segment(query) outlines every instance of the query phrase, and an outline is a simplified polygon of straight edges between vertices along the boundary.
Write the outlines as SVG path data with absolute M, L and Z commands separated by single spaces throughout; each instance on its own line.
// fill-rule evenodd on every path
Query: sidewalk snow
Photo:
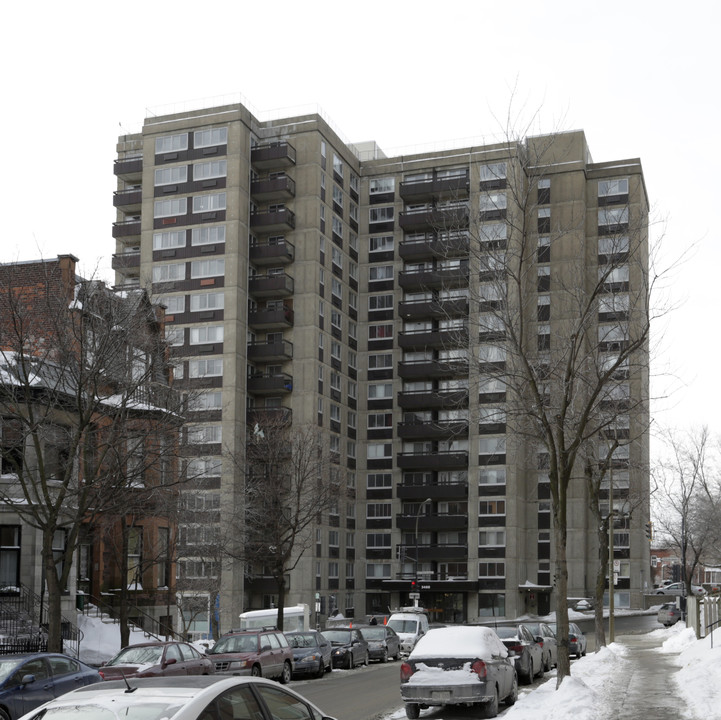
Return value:
M 90 617 L 78 612 L 78 627 L 82 633 L 82 639 L 80 643 L 80 660 L 92 666 L 97 666 L 113 657 L 121 649 L 119 624 L 102 622 L 99 618 Z M 129 645 L 146 642 L 150 639 L 141 631 L 133 631 L 130 636 Z

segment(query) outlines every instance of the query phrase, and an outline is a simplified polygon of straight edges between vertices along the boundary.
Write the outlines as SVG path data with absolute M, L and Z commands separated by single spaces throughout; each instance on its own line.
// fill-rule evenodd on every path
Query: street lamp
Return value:
M 414 570 L 415 592 L 416 596 L 418 595 L 418 537 L 419 521 L 423 507 L 428 503 L 432 502 L 432 498 L 427 498 L 422 502 L 420 504 L 416 515 L 415 530 L 415 553 Z M 418 597 L 414 598 L 414 606 L 418 608 Z

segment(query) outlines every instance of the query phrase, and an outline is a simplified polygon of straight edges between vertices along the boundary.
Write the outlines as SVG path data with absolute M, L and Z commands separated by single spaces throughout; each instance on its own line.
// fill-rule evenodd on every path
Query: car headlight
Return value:
M 300 662 L 311 662 L 316 661 L 320 659 L 319 655 L 315 653 L 313 653 L 305 656 L 304 656 L 297 661 Z
M 238 670 L 242 669 L 246 667 L 250 664 L 250 660 L 238 660 L 236 661 L 231 661 L 228 668 L 230 670 Z

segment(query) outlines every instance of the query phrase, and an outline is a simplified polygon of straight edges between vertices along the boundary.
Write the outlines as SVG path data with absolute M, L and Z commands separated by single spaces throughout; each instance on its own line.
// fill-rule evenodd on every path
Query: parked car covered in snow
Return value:
M 101 667 L 100 674 L 104 680 L 111 680 L 135 677 L 147 677 L 181 675 L 208 675 L 214 673 L 214 665 L 211 660 L 187 643 L 170 641 L 172 642 L 151 642 L 127 646 Z
M 419 717 L 420 710 L 428 707 L 448 705 L 479 706 L 483 717 L 495 717 L 498 713 L 500 701 L 513 705 L 518 697 L 518 681 L 513 660 L 509 658 L 508 650 L 491 628 L 471 626 L 430 629 L 418 642 L 406 661 L 401 666 L 401 693 L 404 703 L 407 717 L 412 720 Z

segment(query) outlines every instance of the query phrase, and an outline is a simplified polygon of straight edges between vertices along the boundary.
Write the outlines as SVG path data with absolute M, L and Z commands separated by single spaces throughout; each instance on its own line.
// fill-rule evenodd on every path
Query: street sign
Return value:
M 415 600 L 420 599 L 420 593 L 416 592 L 412 592 L 410 593 L 409 594 L 409 599 Z
M 620 570 L 621 564 L 621 560 L 619 559 L 614 559 L 613 564 L 614 572 L 619 572 Z

